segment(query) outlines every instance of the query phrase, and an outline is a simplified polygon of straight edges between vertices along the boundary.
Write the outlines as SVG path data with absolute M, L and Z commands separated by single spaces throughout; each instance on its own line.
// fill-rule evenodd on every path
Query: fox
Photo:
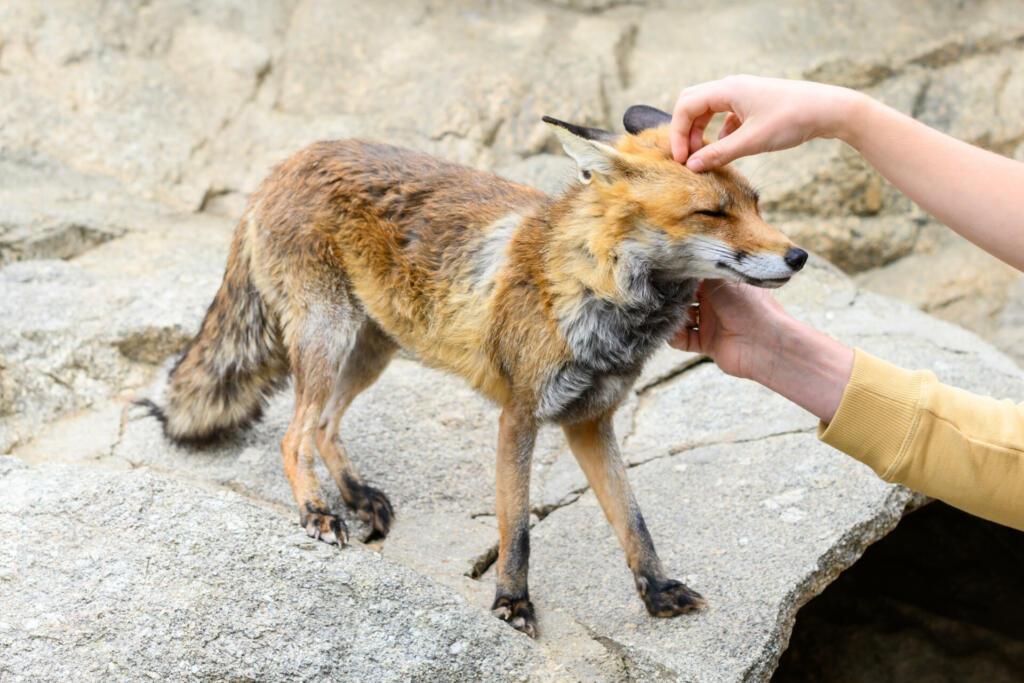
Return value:
M 311 537 L 343 547 L 350 538 L 345 522 L 326 503 L 313 466 L 318 453 L 346 502 L 372 529 L 366 541 L 385 538 L 396 515 L 386 494 L 362 480 L 347 455 L 338 431 L 350 403 L 377 379 L 400 348 L 430 366 L 456 374 L 501 408 L 496 447 L 496 509 L 499 538 L 493 613 L 530 637 L 537 637 L 537 618 L 528 587 L 531 457 L 539 426 L 559 425 L 619 541 L 645 609 L 654 617 L 672 617 L 707 605 L 702 595 L 666 573 L 629 484 L 611 419 L 641 371 L 646 359 L 685 323 L 701 278 L 722 278 L 768 288 L 781 286 L 803 267 L 808 255 L 760 217 L 757 191 L 730 166 L 695 174 L 672 158 L 668 134 L 669 113 L 640 104 L 626 110 L 622 134 L 543 117 L 576 165 L 576 178 L 557 198 L 489 173 L 404 148 L 363 140 L 317 141 L 277 166 L 251 197 L 234 233 L 224 278 L 197 333 L 171 368 L 161 401 L 144 401 L 172 443 L 201 446 L 259 420 L 268 398 L 294 377 L 295 410 L 281 442 L 285 472 L 297 503 L 300 524 Z

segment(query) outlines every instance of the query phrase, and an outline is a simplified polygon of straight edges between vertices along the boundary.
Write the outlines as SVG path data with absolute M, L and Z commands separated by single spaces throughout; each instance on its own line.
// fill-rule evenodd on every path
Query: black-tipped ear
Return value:
M 609 176 L 615 173 L 620 157 L 614 146 L 619 137 L 601 129 L 583 127 L 561 121 L 544 115 L 543 121 L 552 126 L 566 153 L 576 161 L 578 168 L 578 176 L 581 182 L 588 183 L 596 176 Z
M 671 120 L 672 116 L 668 113 L 656 108 L 646 105 L 633 105 L 626 110 L 623 119 L 623 123 L 626 130 L 631 134 L 636 134 L 644 130 L 661 127 L 668 124 Z
M 608 131 L 602 129 L 580 126 L 562 121 L 549 116 L 543 116 L 542 121 L 546 123 L 560 127 L 583 139 L 595 141 L 607 144 L 614 144 L 619 137 Z

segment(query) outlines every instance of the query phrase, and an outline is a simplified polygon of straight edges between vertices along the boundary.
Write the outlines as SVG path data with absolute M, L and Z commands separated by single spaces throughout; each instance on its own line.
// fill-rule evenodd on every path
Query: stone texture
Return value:
M 1020 272 L 946 230 L 931 250 L 912 254 L 891 264 L 864 272 L 857 276 L 857 281 L 863 288 L 905 301 L 940 318 L 968 328 L 987 338 L 1005 352 L 1019 359 L 1021 354 L 1019 342 L 1024 331 L 1024 317 L 1017 312 L 1024 288 L 1024 279 Z
M 0 451 L 5 452 L 53 418 L 78 410 L 145 382 L 153 369 L 148 365 L 181 348 L 194 332 L 221 278 L 230 226 L 204 217 L 150 215 L 151 224 L 89 251 L 73 261 L 36 260 L 17 262 L 0 269 L 0 316 L 5 322 L 0 331 Z
M 633 485 L 667 566 L 711 599 L 712 610 L 671 620 L 650 620 L 636 597 L 617 542 L 555 429 L 544 433 L 538 452 L 533 497 L 541 517 L 534 525 L 532 591 L 542 618 L 540 648 L 555 678 L 667 677 L 700 680 L 761 679 L 773 670 L 798 608 L 897 522 L 912 495 L 876 479 L 866 468 L 828 449 L 813 438 L 814 420 L 758 387 L 731 378 L 683 353 L 673 367 L 663 356 L 620 426 Z M 496 536 L 492 516 L 494 410 L 454 379 L 398 358 L 380 381 L 354 404 L 342 428 L 352 458 L 369 481 L 389 492 L 398 512 L 393 535 L 374 547 L 384 558 L 462 595 L 485 619 L 493 588 L 491 570 L 479 582 L 466 576 L 473 568 L 484 569 Z M 55 423 L 36 441 L 15 451 L 27 460 L 61 459 L 61 443 L 74 443 L 73 433 L 110 446 L 110 456 L 69 448 L 69 460 L 144 471 L 165 472 L 186 481 L 168 497 L 198 505 L 207 490 L 231 490 L 261 503 L 265 520 L 245 519 L 245 529 L 264 529 L 271 517 L 295 535 L 293 501 L 280 465 L 278 446 L 292 403 L 286 391 L 270 405 L 265 421 L 248 433 L 200 452 L 170 447 L 162 440 L 157 423 L 135 408 L 105 407 Z M 1024 377 L 1014 364 L 967 333 L 892 301 L 857 291 L 839 270 L 813 259 L 803 276 L 779 294 L 793 311 L 842 339 L 902 364 L 933 367 L 942 379 L 968 388 L 1007 395 L 1024 393 Z M 21 487 L 48 504 L 52 495 L 35 479 Z M 197 654 L 180 655 L 200 672 L 219 671 Z M 340 557 L 368 551 L 356 541 L 349 550 L 326 549 Z M 334 506 L 338 496 L 325 470 L 319 473 Z M 347 517 L 357 539 L 367 530 L 351 515 Z M 101 505 L 99 493 L 84 503 Z M 241 523 L 227 528 L 236 537 Z
M 151 218 L 153 214 L 165 212 L 163 208 L 126 195 L 118 183 L 104 176 L 75 172 L 41 153 L 11 154 L 0 151 L 0 229 L 0 264 L 26 259 L 70 259 L 94 247 L 123 235 Z
M 864 468 L 821 445 L 812 435 L 803 434 L 770 438 L 750 443 L 702 447 L 630 469 L 630 478 L 667 571 L 703 594 L 711 608 L 668 620 L 651 619 L 644 611 L 619 548 L 591 492 L 576 503 L 554 512 L 535 528 L 532 550 L 532 593 L 540 606 L 551 603 L 570 613 L 622 660 L 634 680 L 757 680 L 767 678 L 785 644 L 787 627 L 799 606 L 859 555 L 863 548 L 898 522 L 910 493 L 884 484 Z
M 456 594 L 371 551 L 351 547 L 342 553 L 309 539 L 285 519 L 231 491 L 204 491 L 146 471 L 122 473 L 44 464 L 38 468 L 0 470 L 0 660 L 0 675 L 11 682 L 63 678 L 79 680 L 214 679 L 302 680 L 527 679 L 548 667 L 543 653 L 534 644 Z
M 651 620 L 643 613 L 615 541 L 558 429 L 541 432 L 533 473 L 534 565 L 531 580 L 541 619 L 541 639 L 532 644 L 489 617 L 494 544 L 493 455 L 497 411 L 453 379 L 402 358 L 351 408 L 342 432 L 358 468 L 396 502 L 396 527 L 385 543 L 337 550 L 302 538 L 277 449 L 292 407 L 284 391 L 254 430 L 200 452 L 167 446 L 156 424 L 128 402 L 194 332 L 221 276 L 233 222 L 272 165 L 315 139 L 360 136 L 416 147 L 555 192 L 574 175 L 540 115 L 617 129 L 623 108 L 641 101 L 669 109 L 679 87 L 737 71 L 810 78 L 857 87 L 954 135 L 1023 160 L 1024 20 L 1015 1 L 856 3 L 837 9 L 794 0 L 746 3 L 549 0 L 535 4 L 458 2 L 321 3 L 314 0 L 26 3 L 0 2 L 0 454 L 0 501 L 0 568 L 0 591 L 0 679 L 349 678 L 365 680 L 466 678 L 760 680 L 770 676 L 799 607 L 898 521 L 905 504 L 919 502 L 813 440 L 814 421 L 781 399 L 749 383 L 726 377 L 698 356 L 663 349 L 651 360 L 616 420 L 632 480 L 667 565 L 710 599 L 713 609 L 673 620 Z M 761 190 L 766 217 L 817 256 L 778 296 L 798 317 L 898 364 L 931 368 L 947 383 L 1019 399 L 1024 388 L 1019 365 L 956 325 L 970 326 L 1022 362 L 1024 296 L 1020 276 L 958 243 L 842 144 L 817 142 L 739 164 Z M 321 469 L 325 489 L 337 505 L 333 483 Z M 903 299 L 921 311 L 864 290 Z M 349 516 L 356 538 L 367 530 Z

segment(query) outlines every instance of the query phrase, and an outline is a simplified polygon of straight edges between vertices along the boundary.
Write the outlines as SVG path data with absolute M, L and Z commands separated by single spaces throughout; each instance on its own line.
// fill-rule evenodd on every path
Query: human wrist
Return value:
M 745 341 L 748 348 L 747 361 L 741 368 L 737 376 L 754 381 L 766 386 L 770 385 L 776 366 L 787 361 L 790 350 L 785 342 L 793 333 L 793 326 L 798 323 L 781 307 L 773 307 L 765 310 L 755 324 L 750 325 Z
M 825 422 L 829 422 L 838 408 L 852 371 L 854 356 L 853 350 L 811 326 L 787 316 L 781 319 L 771 333 L 774 338 L 769 342 L 769 335 L 765 335 L 766 342 L 752 365 L 748 377 L 798 404 Z
M 839 139 L 859 151 L 862 143 L 862 133 L 871 126 L 866 122 L 874 115 L 877 108 L 883 106 L 878 101 L 867 95 L 851 89 L 837 87 L 834 102 L 831 108 L 830 137 Z

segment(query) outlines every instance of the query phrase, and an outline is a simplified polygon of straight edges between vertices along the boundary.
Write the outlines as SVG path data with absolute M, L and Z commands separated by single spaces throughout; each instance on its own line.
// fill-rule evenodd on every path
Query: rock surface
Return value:
M 898 522 L 906 505 L 916 503 L 909 491 L 880 482 L 868 470 L 816 441 L 813 420 L 771 394 L 681 355 L 656 360 L 620 426 L 633 485 L 667 566 L 709 598 L 711 609 L 672 620 L 651 620 L 636 597 L 621 551 L 577 468 L 552 429 L 543 434 L 537 454 L 533 497 L 540 517 L 534 527 L 531 586 L 541 617 L 541 638 L 535 643 L 508 642 L 529 650 L 508 674 L 610 680 L 656 676 L 697 680 L 763 679 L 769 676 L 783 648 L 797 609 Z M 485 620 L 493 586 L 486 557 L 496 538 L 491 513 L 495 411 L 456 380 L 399 358 L 348 414 L 342 430 L 353 459 L 369 481 L 388 492 L 398 511 L 394 532 L 384 543 L 338 550 L 303 540 L 277 447 L 292 407 L 287 391 L 272 403 L 265 420 L 249 433 L 201 452 L 171 447 L 162 439 L 157 423 L 138 409 L 114 402 L 50 426 L 33 442 L 13 451 L 26 460 L 68 460 L 70 466 L 43 465 L 6 474 L 10 504 L 0 515 L 17 533 L 3 533 L 0 551 L 15 557 L 39 556 L 58 582 L 100 581 L 74 559 L 95 549 L 109 524 L 120 563 L 105 579 L 123 575 L 127 589 L 143 594 L 151 585 L 136 578 L 142 562 L 153 560 L 152 542 L 130 547 L 128 539 L 168 534 L 204 560 L 189 572 L 267 573 L 283 585 L 305 578 L 281 578 L 281 573 L 331 570 L 351 577 L 403 570 L 416 579 L 409 587 L 428 602 L 458 593 L 463 609 Z M 895 302 L 857 291 L 846 277 L 820 260 L 811 262 L 805 277 L 780 294 L 789 307 L 839 337 L 901 363 L 928 363 L 942 378 L 969 388 L 1013 395 L 1024 393 L 1024 376 L 1014 364 L 969 334 Z M 249 668 L 234 669 L 219 655 L 184 649 L 165 661 L 186 661 L 199 675 L 307 676 L 324 669 L 262 649 Z M 70 514 L 91 532 L 72 530 L 73 543 L 47 541 L 70 555 L 57 563 L 23 533 L 37 518 L 33 504 L 46 502 L 48 521 Z M 49 623 L 31 615 L 41 643 L 79 622 L 74 604 L 59 608 L 46 602 L 32 614 L 57 614 Z M 293 623 L 275 613 L 239 616 L 246 627 L 228 639 L 227 651 L 247 652 L 275 618 Z M 34 634 L 8 624 L 9 646 L 27 671 L 46 671 L 46 649 L 17 649 Z M 216 625 L 227 622 L 224 604 L 233 592 L 201 591 L 187 609 Z M 150 611 L 142 639 L 184 639 L 168 598 L 167 612 Z M 31 595 L 36 569 L 11 578 L 10 593 L 0 596 L 5 612 L 22 613 L 18 596 Z M 134 665 L 125 648 L 88 661 L 94 675 Z M 409 628 L 392 607 L 382 607 L 371 627 L 392 634 Z M 464 674 L 457 661 L 449 671 L 429 656 L 401 665 L 443 677 Z M 391 674 L 373 667 L 404 656 L 398 648 L 368 660 L 365 648 L 357 658 L 376 678 Z M 266 558 L 250 549 L 255 534 L 261 551 L 277 542 L 310 550 L 272 553 L 275 569 L 264 568 Z M 113 628 L 101 623 L 74 632 L 84 641 Z M 357 593 L 344 615 L 379 602 Z M 304 632 L 274 627 L 273 637 L 289 643 Z M 139 497 L 149 501 L 138 517 L 120 521 Z M 344 643 L 355 626 L 346 618 L 333 624 Z M 116 599 L 97 589 L 92 610 Z M 166 515 L 181 526 L 167 529 L 153 521 Z M 90 463 L 127 471 L 119 473 L 83 468 Z M 209 500 L 230 500 L 212 515 Z M 350 515 L 356 538 L 367 531 Z M 485 647 L 487 640 L 466 644 L 467 651 Z M 41 539 L 51 533 L 45 526 L 31 531 Z M 456 621 L 439 639 L 467 625 Z M 226 554 L 205 558 L 223 542 Z M 422 649 L 442 653 L 432 639 Z M 343 656 L 337 666 L 356 666 Z
M 371 551 L 352 547 L 341 553 L 306 537 L 296 526 L 230 490 L 208 491 L 142 470 L 126 473 L 48 464 L 30 469 L 10 468 L 0 480 L 0 549 L 1 566 L 0 675 L 13 682 L 64 677 L 77 680 L 184 679 L 349 679 L 353 680 L 478 679 L 524 680 L 545 665 L 544 657 L 530 642 L 454 593 Z
M 968 141 L 1024 160 L 1024 70 L 1024 21 L 1014 0 L 949 5 L 854 3 L 837 12 L 798 0 L 721 4 L 562 0 L 533 3 L 395 2 L 384 12 L 368 3 L 298 0 L 91 4 L 72 0 L 34 5 L 0 0 L 0 451 L 0 497 L 0 679 L 316 679 L 765 680 L 775 667 L 798 609 L 921 501 L 817 442 L 813 419 L 767 390 L 726 376 L 698 357 L 665 349 L 652 359 L 615 421 L 632 482 L 667 567 L 708 597 L 711 609 L 670 620 L 651 620 L 636 597 L 618 545 L 557 428 L 540 434 L 530 495 L 535 513 L 531 586 L 540 614 L 541 639 L 531 642 L 489 616 L 496 529 L 493 513 L 495 410 L 457 380 L 400 357 L 349 412 L 341 430 L 356 466 L 396 504 L 397 522 L 387 541 L 337 550 L 302 537 L 278 449 L 293 401 L 282 391 L 254 430 L 200 451 L 171 447 L 130 399 L 159 383 L 163 365 L 193 334 L 220 280 L 230 235 L 247 197 L 275 162 L 315 139 L 360 136 L 414 146 L 555 192 L 575 173 L 539 119 L 542 114 L 617 129 L 621 110 L 638 101 L 669 108 L 678 88 L 737 71 L 818 79 L 857 87 Z M 773 223 L 841 269 L 817 258 L 778 296 L 791 311 L 831 334 L 903 366 L 930 367 L 945 381 L 989 394 L 1024 396 L 1021 367 L 974 335 L 925 312 L 971 328 L 1024 361 L 1024 280 L 941 230 L 847 148 L 833 141 L 818 141 L 795 150 L 743 162 Z M 329 475 L 319 471 L 329 500 L 339 505 Z M 349 514 L 354 539 L 367 530 Z

